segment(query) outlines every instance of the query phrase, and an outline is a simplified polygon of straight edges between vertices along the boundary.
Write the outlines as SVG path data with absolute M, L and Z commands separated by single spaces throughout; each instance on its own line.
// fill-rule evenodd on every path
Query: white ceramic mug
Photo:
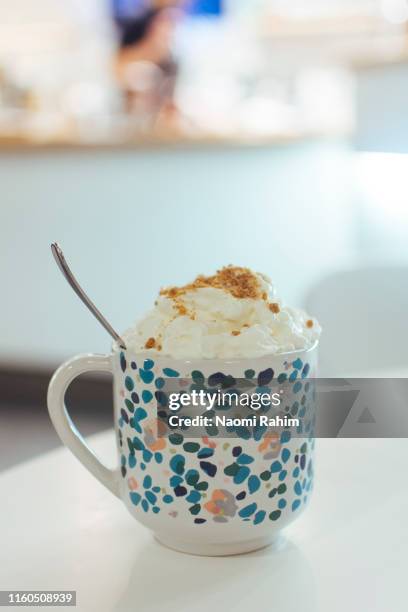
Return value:
M 62 441 L 97 479 L 122 500 L 135 518 L 153 531 L 158 540 L 169 547 L 185 552 L 206 555 L 223 555 L 247 552 L 264 546 L 271 542 L 280 530 L 296 518 L 308 502 L 313 482 L 313 454 L 314 440 L 310 431 L 303 437 L 295 437 L 284 431 L 279 437 L 267 433 L 259 439 L 223 438 L 213 437 L 189 438 L 178 435 L 162 435 L 157 419 L 158 397 L 166 379 L 207 379 L 216 373 L 241 378 L 250 378 L 262 384 L 273 378 L 296 386 L 296 399 L 285 408 L 292 415 L 305 410 L 308 380 L 316 375 L 317 349 L 317 345 L 309 349 L 252 359 L 208 360 L 177 360 L 145 353 L 137 354 L 115 347 L 110 355 L 85 355 L 74 357 L 55 372 L 48 389 L 48 407 L 53 424 Z M 79 374 L 92 371 L 104 371 L 113 373 L 114 389 L 114 417 L 119 463 L 117 470 L 110 470 L 98 460 L 74 426 L 65 408 L 64 397 L 68 386 Z

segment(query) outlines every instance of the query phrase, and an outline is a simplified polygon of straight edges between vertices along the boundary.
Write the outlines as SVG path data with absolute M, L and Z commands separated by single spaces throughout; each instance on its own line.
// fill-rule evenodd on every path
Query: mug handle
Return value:
M 61 440 L 68 448 L 91 473 L 116 496 L 120 497 L 119 486 L 119 469 L 112 470 L 102 464 L 87 444 L 73 423 L 67 411 L 65 404 L 65 394 L 70 384 L 76 377 L 85 372 L 96 371 L 112 372 L 111 359 L 109 355 L 86 354 L 76 356 L 60 366 L 54 374 L 49 384 L 47 398 L 48 408 L 51 420 Z

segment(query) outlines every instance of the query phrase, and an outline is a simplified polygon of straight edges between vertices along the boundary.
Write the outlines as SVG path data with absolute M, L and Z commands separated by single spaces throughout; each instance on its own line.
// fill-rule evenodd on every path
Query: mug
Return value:
M 277 435 L 269 434 L 219 438 L 204 435 L 200 438 L 160 431 L 162 424 L 158 418 L 158 398 L 166 382 L 187 379 L 198 382 L 215 377 L 226 376 L 251 380 L 262 387 L 272 379 L 291 386 L 291 400 L 282 408 L 290 415 L 304 416 L 308 398 L 308 385 L 317 372 L 317 342 L 313 347 L 284 354 L 268 355 L 253 359 L 228 359 L 178 360 L 146 352 L 136 354 L 114 345 L 110 355 L 87 354 L 74 357 L 55 372 L 48 389 L 48 408 L 52 422 L 62 441 L 94 476 L 122 501 L 137 520 L 152 531 L 159 542 L 173 549 L 192 554 L 213 556 L 245 553 L 265 546 L 272 542 L 283 528 L 298 517 L 309 501 L 313 483 L 313 432 L 310 427 L 300 436 L 293 436 L 288 429 Z M 114 398 L 114 420 L 118 457 L 118 469 L 108 469 L 97 459 L 73 424 L 65 408 L 64 397 L 68 386 L 79 374 L 93 371 L 105 371 L 113 374 Z

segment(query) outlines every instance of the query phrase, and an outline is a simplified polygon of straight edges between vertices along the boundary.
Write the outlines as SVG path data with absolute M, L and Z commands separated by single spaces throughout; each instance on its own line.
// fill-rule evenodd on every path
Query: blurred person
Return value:
M 178 70 L 177 63 L 173 55 L 173 40 L 176 26 L 183 13 L 184 0 L 154 0 L 136 16 L 118 20 L 119 32 L 119 46 L 116 59 L 116 74 L 124 94 L 124 104 L 126 112 L 131 113 L 139 118 L 141 127 L 151 128 L 157 122 L 169 124 L 177 120 L 178 113 L 174 100 L 174 93 Z

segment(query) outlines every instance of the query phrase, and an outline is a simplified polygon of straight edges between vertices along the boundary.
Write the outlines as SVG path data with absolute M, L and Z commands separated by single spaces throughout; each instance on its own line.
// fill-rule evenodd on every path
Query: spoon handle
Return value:
M 123 340 L 112 327 L 99 310 L 86 294 L 79 284 L 68 265 L 63 254 L 62 250 L 56 242 L 51 244 L 51 251 L 59 268 L 67 281 L 76 294 L 112 337 L 122 348 L 126 349 L 126 346 Z

